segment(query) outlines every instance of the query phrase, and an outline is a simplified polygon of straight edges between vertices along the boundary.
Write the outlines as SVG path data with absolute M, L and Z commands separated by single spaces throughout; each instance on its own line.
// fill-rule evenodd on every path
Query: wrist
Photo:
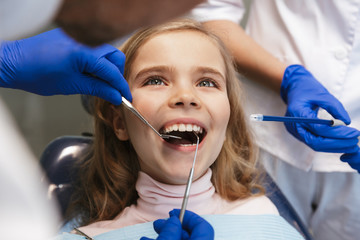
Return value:
M 9 73 L 10 68 L 9 67 L 6 60 L 8 54 L 10 54 L 10 53 L 7 49 L 6 45 L 7 45 L 5 41 L 0 43 L 0 87 L 4 87 L 5 88 L 9 87 L 8 84 L 10 76 Z
M 294 82 L 295 82 L 300 78 L 294 77 L 293 78 L 294 74 L 296 74 L 302 72 L 306 72 L 308 75 L 308 71 L 301 65 L 293 64 L 295 65 L 290 65 L 286 68 L 284 72 L 280 90 L 280 95 L 283 101 L 287 104 L 287 97 L 289 90 Z

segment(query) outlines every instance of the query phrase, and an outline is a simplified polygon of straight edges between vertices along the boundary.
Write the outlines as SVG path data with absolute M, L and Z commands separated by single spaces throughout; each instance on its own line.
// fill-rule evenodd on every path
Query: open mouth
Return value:
M 196 145 L 197 141 L 197 139 L 196 134 L 199 138 L 199 143 L 205 138 L 206 134 L 206 130 L 199 126 L 194 124 L 175 124 L 170 126 L 164 127 L 159 130 L 160 133 L 165 134 L 181 137 L 181 139 L 169 138 L 164 140 L 171 144 L 187 146 Z

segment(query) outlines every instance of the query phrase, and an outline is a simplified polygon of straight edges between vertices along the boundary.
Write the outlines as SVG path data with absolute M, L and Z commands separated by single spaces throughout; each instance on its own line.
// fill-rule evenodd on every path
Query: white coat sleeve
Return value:
M 227 20 L 232 21 L 236 23 L 240 22 L 245 12 L 245 8 L 242 0 L 207 0 L 207 1 L 199 5 L 190 12 L 189 17 L 201 22 L 215 20 Z
M 50 25 L 61 5 L 62 0 L 0 0 L 0 39 L 7 40 L 12 40 L 27 37 L 41 30 Z
M 1 130 L 0 139 L 0 231 L 1 239 L 24 240 L 24 239 L 37 240 L 45 240 L 56 234 L 57 227 L 59 226 L 59 213 L 54 202 L 46 199 L 46 188 L 41 179 L 43 174 L 35 158 L 24 140 L 18 130 L 6 107 L 0 97 L 0 128 Z

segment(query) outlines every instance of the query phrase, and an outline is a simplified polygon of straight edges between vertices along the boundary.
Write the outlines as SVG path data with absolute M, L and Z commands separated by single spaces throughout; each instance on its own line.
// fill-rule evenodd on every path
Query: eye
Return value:
M 145 83 L 144 85 L 165 85 L 164 81 L 160 78 L 162 77 L 156 76 L 151 76 L 153 77 L 149 77 Z
M 208 80 L 203 80 L 199 82 L 197 86 L 202 87 L 215 87 L 217 86 L 214 81 Z

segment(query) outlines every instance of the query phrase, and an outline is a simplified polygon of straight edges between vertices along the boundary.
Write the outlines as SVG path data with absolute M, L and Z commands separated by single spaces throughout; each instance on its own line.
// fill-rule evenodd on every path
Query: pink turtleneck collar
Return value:
M 171 185 L 158 182 L 143 172 L 139 172 L 139 176 L 136 185 L 136 189 L 139 195 L 137 203 L 126 208 L 116 217 L 112 220 L 101 221 L 79 228 L 90 236 L 94 236 L 104 232 L 132 225 L 169 217 L 168 212 L 175 208 L 180 209 L 182 202 L 186 186 L 184 185 Z M 277 214 L 276 208 L 265 196 L 240 200 L 230 202 L 221 198 L 216 192 L 211 180 L 212 172 L 209 168 L 204 175 L 192 183 L 187 209 L 195 212 L 200 215 L 213 214 L 265 214 L 263 213 Z
M 145 219 L 151 220 L 168 217 L 168 212 L 175 208 L 180 208 L 183 200 L 186 185 L 172 185 L 161 183 L 153 179 L 144 172 L 140 172 L 136 187 L 137 192 L 138 190 L 139 197 L 136 208 L 142 213 Z M 199 214 L 207 214 L 212 213 L 211 209 L 215 209 L 213 204 L 218 201 L 218 197 L 215 193 L 215 189 L 211 181 L 212 172 L 209 168 L 204 175 L 192 183 L 187 209 L 197 212 Z
M 127 226 L 169 217 L 168 212 L 175 208 L 180 209 L 185 191 L 186 185 L 171 185 L 158 182 L 145 173 L 140 171 L 136 185 L 136 189 L 139 196 L 137 203 L 126 208 L 116 217 L 112 220 L 100 221 L 81 228 L 82 229 L 90 233 L 94 231 L 99 232 L 99 228 L 104 229 L 102 232 Z M 215 192 L 215 189 L 211 182 L 212 171 L 209 168 L 204 175 L 192 183 L 190 191 L 190 196 L 188 202 L 187 209 L 198 213 L 199 214 L 211 214 L 215 211 L 220 199 Z

